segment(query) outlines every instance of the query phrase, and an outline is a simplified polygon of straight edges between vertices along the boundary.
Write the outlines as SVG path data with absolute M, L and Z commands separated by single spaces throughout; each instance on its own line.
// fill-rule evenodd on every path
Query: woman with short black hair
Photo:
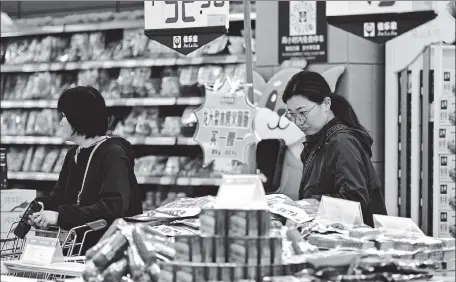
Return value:
M 58 100 L 58 110 L 62 115 L 61 126 L 63 139 L 77 144 L 68 151 L 57 182 L 49 197 L 39 197 L 35 199 L 43 204 L 43 211 L 31 215 L 31 220 L 35 226 L 45 228 L 51 225 L 56 225 L 66 230 L 97 220 L 104 219 L 110 224 L 116 219 L 142 213 L 142 205 L 138 186 L 134 171 L 134 156 L 131 144 L 123 138 L 107 136 L 108 122 L 108 116 L 105 102 L 101 94 L 95 88 L 88 86 L 79 86 L 65 90 Z M 84 251 L 98 242 L 102 234 L 98 234 L 86 239 Z
M 386 209 L 382 192 L 382 185 L 371 161 L 373 140 L 367 131 L 360 123 L 351 105 L 344 97 L 331 92 L 329 85 L 319 73 L 308 71 L 301 71 L 292 77 L 285 88 L 282 98 L 288 109 L 286 116 L 300 128 L 306 135 L 306 139 L 301 157 L 303 164 L 303 173 L 299 193 L 299 198 L 315 198 L 320 199 L 323 195 L 355 201 L 360 203 L 365 224 L 373 227 L 373 214 L 379 214 L 386 215 Z

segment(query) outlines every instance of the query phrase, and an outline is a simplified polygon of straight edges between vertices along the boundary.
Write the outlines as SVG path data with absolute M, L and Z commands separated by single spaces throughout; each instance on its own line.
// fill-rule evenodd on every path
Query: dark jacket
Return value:
M 59 212 L 58 223 L 60 228 L 67 230 L 101 219 L 105 219 L 109 226 L 115 219 L 135 215 L 142 213 L 142 206 L 140 192 L 134 172 L 134 157 L 131 144 L 123 138 L 117 137 L 111 137 L 100 145 L 95 152 L 90 163 L 84 186 L 80 196 L 80 204 L 77 206 L 77 200 L 89 158 L 94 146 L 82 149 L 77 157 L 77 162 L 75 162 L 75 155 L 78 146 L 74 146 L 68 151 L 57 182 L 49 197 L 38 197 L 37 200 L 43 202 L 45 209 Z M 99 232 L 87 238 L 83 249 L 85 250 L 97 243 L 103 232 Z
M 373 227 L 373 214 L 387 215 L 384 199 L 382 193 L 382 185 L 370 159 L 372 155 L 371 147 L 373 142 L 371 137 L 365 131 L 351 128 L 345 125 L 336 117 L 327 124 L 318 134 L 307 137 L 301 157 L 303 164 L 303 176 L 301 181 L 299 198 L 315 198 L 320 199 L 323 195 L 360 202 L 362 211 L 364 223 Z

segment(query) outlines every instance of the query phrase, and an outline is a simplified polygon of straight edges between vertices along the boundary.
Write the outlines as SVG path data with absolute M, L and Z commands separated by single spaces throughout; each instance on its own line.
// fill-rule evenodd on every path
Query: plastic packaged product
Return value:
M 240 55 L 245 53 L 244 44 L 244 38 L 240 36 L 230 36 L 229 38 L 229 42 L 228 49 L 230 53 L 231 54 L 236 55 Z
M 157 156 L 144 156 L 146 157 L 142 157 L 136 160 L 135 169 L 135 174 L 142 175 L 149 175 L 157 161 Z
M 164 136 L 178 136 L 180 133 L 180 117 L 170 117 L 168 116 L 167 118 L 166 116 L 163 125 L 163 127 L 161 131 L 161 135 Z
M 153 96 L 158 93 L 153 93 L 157 88 L 154 82 L 156 83 L 157 79 L 153 80 L 151 77 L 152 73 L 152 69 L 150 68 L 135 68 L 134 71 L 135 73 L 132 82 L 132 86 L 134 89 L 135 96 L 145 98 L 143 97 Z M 151 91 L 152 93 L 148 92 Z
M 51 109 L 45 109 L 37 113 L 35 122 L 34 127 L 33 134 L 36 135 L 53 136 L 55 132 L 54 130 L 54 126 L 58 123 L 57 120 L 56 111 Z
M 100 69 L 98 72 L 98 76 L 99 90 L 102 95 L 105 99 L 109 99 L 120 98 L 120 91 L 118 86 L 116 80 L 111 77 L 108 70 L 104 69 Z
M 198 67 L 196 66 L 186 66 L 180 69 L 179 80 L 179 84 L 182 86 L 192 86 L 197 84 L 198 74 Z
M 24 99 L 44 99 L 50 96 L 52 89 L 52 83 L 53 85 L 51 73 L 47 72 L 39 73 L 34 74 L 29 78 L 22 97 Z
M 133 83 L 134 77 L 135 74 L 134 69 L 128 68 L 124 68 L 120 70 L 119 76 L 117 80 L 118 85 L 119 85 L 121 97 L 130 97 L 133 95 L 134 91 Z
M 16 171 L 21 171 L 26 155 L 26 151 L 23 149 L 16 148 L 12 147 L 14 148 L 10 148 L 8 152 L 8 156 L 7 160 L 8 170 L 18 172 Z
M 179 159 L 179 157 L 174 156 L 170 156 L 167 161 L 166 164 L 164 174 L 166 176 L 170 176 L 177 175 L 180 170 Z
M 128 262 L 127 258 L 123 258 L 113 263 L 103 271 L 102 276 L 104 279 L 103 278 L 103 282 L 114 281 L 121 281 L 122 277 L 123 276 L 127 274 L 128 268 Z
M 154 165 L 149 175 L 152 176 L 162 176 L 166 166 L 167 157 L 158 156 Z
M 161 91 L 160 95 L 166 97 L 178 97 L 180 92 L 179 77 L 177 73 L 177 69 L 169 67 L 166 67 L 163 72 L 163 74 L 161 86 Z
M 41 167 L 41 172 L 50 173 L 51 173 L 54 166 L 58 158 L 60 150 L 57 148 L 52 148 L 45 157 Z
M 158 118 L 159 118 L 159 108 L 138 108 L 137 121 L 136 127 L 134 132 L 139 135 L 144 136 L 155 136 L 159 135 L 160 129 L 159 122 Z
M 36 149 L 32 159 L 31 165 L 29 171 L 34 172 L 36 172 L 41 171 L 42 165 L 47 153 L 49 150 L 50 149 L 44 146 L 38 146 Z
M 104 51 L 105 47 L 105 37 L 104 33 L 100 32 L 97 32 L 89 34 L 89 45 L 91 50 L 90 51 L 90 59 L 95 60 L 99 60 L 101 57 Z
M 26 89 L 27 84 L 30 77 L 30 75 L 18 75 L 16 81 L 13 97 L 14 100 L 19 100 L 23 98 L 24 93 Z
M 226 48 L 228 41 L 228 37 L 225 35 L 223 35 L 212 41 L 208 44 L 203 47 L 203 53 L 205 54 L 212 55 L 220 53 Z
M 123 31 L 122 49 L 121 54 L 122 52 L 122 57 L 126 58 L 143 56 L 146 51 L 148 39 L 144 34 L 143 30 L 139 29 L 127 29 Z
M 68 152 L 68 148 L 62 148 L 60 151 L 59 156 L 56 162 L 55 163 L 54 167 L 52 172 L 55 173 L 59 173 L 62 167 L 66 156 Z
M 197 80 L 199 85 L 214 85 L 215 81 L 222 78 L 224 74 L 223 69 L 221 66 L 213 65 L 206 65 L 208 66 L 203 66 L 199 68 L 198 74 L 198 78 Z
M 118 258 L 122 257 L 124 252 L 128 245 L 126 237 L 120 232 L 115 234 L 114 239 L 101 248 L 92 258 L 93 262 L 98 268 L 103 269 L 114 261 Z M 114 281 L 116 280 L 111 280 Z
M 27 172 L 31 170 L 30 169 L 34 153 L 34 147 L 29 147 L 26 154 L 23 165 L 22 170 L 23 171 Z
M 69 49 L 68 50 L 66 55 L 68 56 L 68 61 L 74 62 L 75 61 L 87 61 L 89 60 L 91 56 L 90 52 L 91 50 L 89 38 L 89 34 L 85 33 L 82 34 L 76 34 L 72 35 Z
M 99 89 L 98 78 L 99 78 L 98 73 L 98 69 L 91 69 L 89 70 L 83 70 L 79 71 L 78 75 L 77 84 L 80 85 L 89 85 L 97 89 Z
M 99 270 L 91 260 L 88 260 L 85 265 L 84 272 L 83 270 L 82 276 L 83 280 L 89 282 L 100 282 L 100 278 L 101 274 Z

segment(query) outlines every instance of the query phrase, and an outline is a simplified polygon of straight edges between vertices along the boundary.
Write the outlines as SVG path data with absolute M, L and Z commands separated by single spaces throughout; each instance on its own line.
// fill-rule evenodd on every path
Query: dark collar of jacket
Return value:
M 302 144 L 304 144 L 304 148 L 309 150 L 316 147 L 316 146 L 321 147 L 324 143 L 326 139 L 326 134 L 329 129 L 334 126 L 338 124 L 341 124 L 343 122 L 337 117 L 335 117 L 330 121 L 317 133 L 313 135 L 310 135 L 306 136 L 306 141 Z

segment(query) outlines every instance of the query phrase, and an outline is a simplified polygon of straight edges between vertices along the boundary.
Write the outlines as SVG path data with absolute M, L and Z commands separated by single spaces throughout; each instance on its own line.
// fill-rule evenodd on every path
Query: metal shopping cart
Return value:
M 77 276 L 78 271 L 67 269 L 61 264 L 57 267 L 32 265 L 24 263 L 20 263 L 19 260 L 26 244 L 27 238 L 21 239 L 14 235 L 14 230 L 19 222 L 15 222 L 11 227 L 6 238 L 0 240 L 0 247 L 1 253 L 0 257 L 2 262 L 2 275 L 10 275 L 14 276 L 49 280 L 64 279 L 70 276 Z M 58 238 L 64 257 L 65 263 L 76 263 L 80 266 L 85 263 L 85 256 L 81 255 L 87 235 L 93 232 L 103 230 L 108 226 L 106 220 L 99 220 L 76 227 L 68 231 L 64 231 L 57 227 L 52 227 L 47 230 L 33 229 L 29 231 L 28 236 L 54 238 Z

